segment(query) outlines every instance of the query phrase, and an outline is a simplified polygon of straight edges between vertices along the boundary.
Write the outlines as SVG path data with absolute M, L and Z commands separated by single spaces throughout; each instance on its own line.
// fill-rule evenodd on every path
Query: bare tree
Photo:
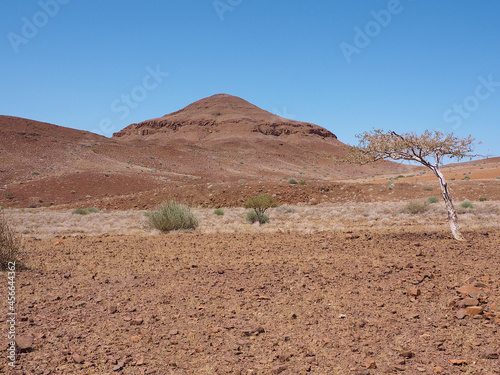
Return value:
M 357 135 L 360 142 L 357 147 L 351 147 L 346 159 L 351 162 L 363 164 L 383 159 L 416 161 L 432 170 L 439 180 L 443 197 L 448 213 L 449 223 L 453 237 L 457 240 L 463 240 L 464 238 L 459 229 L 457 215 L 451 198 L 446 180 L 439 168 L 444 157 L 454 158 L 458 160 L 467 157 L 479 156 L 472 153 L 474 146 L 474 139 L 470 135 L 466 138 L 460 138 L 437 131 L 432 132 L 427 129 L 421 136 L 411 132 L 403 134 L 399 134 L 393 131 L 384 131 L 379 129 Z

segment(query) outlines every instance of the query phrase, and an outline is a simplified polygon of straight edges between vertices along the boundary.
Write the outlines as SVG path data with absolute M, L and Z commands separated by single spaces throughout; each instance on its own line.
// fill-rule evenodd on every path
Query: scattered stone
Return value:
M 276 365 L 278 366 L 274 366 L 271 370 L 271 373 L 274 374 L 278 374 L 286 370 L 288 368 L 284 365 Z
M 117 306 L 115 305 L 111 305 L 109 308 L 109 313 L 112 314 L 116 313 L 118 310 L 117 311 Z
M 168 333 L 170 336 L 174 336 L 179 334 L 179 331 L 177 329 L 173 329 L 168 332 Z
M 426 369 L 422 367 L 417 367 L 417 371 L 422 372 L 426 372 Z
M 130 325 L 141 325 L 143 322 L 143 318 L 135 318 L 130 321 Z
M 22 351 L 28 351 L 32 349 L 33 343 L 33 337 L 31 336 L 24 336 L 20 335 L 22 336 L 17 336 L 15 341 L 18 348 Z
M 140 341 L 140 336 L 136 335 L 133 336 L 129 339 L 134 343 L 136 343 Z
M 372 358 L 367 358 L 365 362 L 365 367 L 368 369 L 376 369 L 377 367 L 376 361 Z
M 497 359 L 499 358 L 499 354 L 495 351 L 491 350 L 486 350 L 488 351 L 484 351 L 481 355 L 482 358 L 489 359 Z
M 75 352 L 72 356 L 73 361 L 78 364 L 82 364 L 84 363 L 84 359 L 80 354 L 76 353 Z
M 59 246 L 65 244 L 61 241 L 58 241 L 53 244 L 55 246 Z
M 465 308 L 465 312 L 466 311 L 468 315 L 479 315 L 483 312 L 483 308 L 480 306 L 469 306 Z
M 414 357 L 414 353 L 410 351 L 404 351 L 400 353 L 400 355 L 401 357 L 409 359 Z
M 450 362 L 454 365 L 458 366 L 467 365 L 471 362 L 466 360 L 460 359 L 451 359 Z
M 415 296 L 416 297 L 421 295 L 421 290 L 417 288 L 412 290 L 408 293 L 412 296 Z
M 444 372 L 444 368 L 440 366 L 437 366 L 433 367 L 433 372 L 436 374 L 442 374 Z
M 464 284 L 466 285 L 464 285 L 457 289 L 458 292 L 463 295 L 470 295 L 470 294 L 475 292 L 477 293 L 481 290 L 477 287 L 475 287 L 472 285 Z
M 466 310 L 464 309 L 460 309 L 460 311 L 459 309 L 455 315 L 456 318 L 458 319 L 462 319 L 466 317 L 468 315 Z
M 478 306 L 479 304 L 479 303 L 478 299 L 474 298 L 471 298 L 469 297 L 462 300 L 463 304 L 463 306 L 467 307 L 468 306 Z

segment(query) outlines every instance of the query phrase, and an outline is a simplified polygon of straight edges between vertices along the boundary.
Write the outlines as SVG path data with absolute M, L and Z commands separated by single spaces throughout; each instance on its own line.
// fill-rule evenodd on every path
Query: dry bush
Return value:
M 20 239 L 13 230 L 6 219 L 4 214 L 0 210 L 0 269 L 3 271 L 7 270 L 9 262 L 16 262 L 16 268 L 19 269 L 22 264 L 21 256 L 22 256 Z
M 198 220 L 194 214 L 193 214 L 188 206 L 173 202 L 165 202 L 150 213 L 149 220 L 149 227 L 152 228 L 157 229 L 163 232 L 168 232 L 173 230 L 186 229 L 195 229 L 198 225 Z
M 402 210 L 403 213 L 407 213 L 415 215 L 417 214 L 421 214 L 429 210 L 428 202 L 427 201 L 417 200 L 412 200 L 405 205 Z

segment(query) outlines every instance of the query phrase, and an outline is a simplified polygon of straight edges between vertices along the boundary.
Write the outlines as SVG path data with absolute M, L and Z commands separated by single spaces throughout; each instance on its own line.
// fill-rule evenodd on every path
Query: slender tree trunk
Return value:
M 449 222 L 451 231 L 453 236 L 455 240 L 464 240 L 463 236 L 460 232 L 457 215 L 451 198 L 449 194 L 447 183 L 443 175 L 437 166 L 434 166 L 431 168 L 438 178 L 440 183 L 441 190 L 448 214 Z

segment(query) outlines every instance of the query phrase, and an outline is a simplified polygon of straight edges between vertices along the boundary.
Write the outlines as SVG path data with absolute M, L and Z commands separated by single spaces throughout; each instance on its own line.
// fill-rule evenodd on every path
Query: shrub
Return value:
M 258 221 L 258 219 L 257 214 L 255 210 L 250 210 L 249 212 L 248 210 L 246 217 L 246 221 L 251 224 L 252 224 Z M 268 215 L 264 214 L 262 217 L 262 224 L 268 223 L 269 219 Z
M 220 216 L 224 215 L 224 211 L 223 210 L 219 208 L 220 209 L 216 209 L 214 212 L 215 215 Z
M 412 200 L 405 205 L 403 209 L 403 212 L 415 215 L 416 214 L 420 214 L 425 212 L 429 209 L 427 201 L 416 200 Z
M 423 185 L 422 190 L 427 191 L 432 191 L 435 189 L 431 186 L 424 186 Z
M 479 201 L 483 202 L 484 201 L 488 201 L 488 198 L 486 197 L 481 197 L 480 196 Z
M 0 269 L 4 271 L 9 269 L 9 262 L 15 262 L 15 268 L 20 269 L 23 265 L 21 258 L 22 255 L 21 250 L 21 243 L 19 237 L 15 233 L 10 226 L 3 213 L 0 210 Z
M 461 205 L 461 207 L 466 209 L 468 208 L 472 209 L 474 207 L 472 203 L 468 201 L 464 201 L 466 202 L 461 203 L 460 207 Z
M 466 181 L 471 179 L 470 176 L 466 176 L 462 178 L 462 180 L 466 180 Z
M 252 198 L 248 200 L 244 203 L 244 208 L 249 209 L 249 208 L 254 210 L 260 225 L 264 223 L 264 216 L 266 210 L 270 208 L 278 207 L 279 203 L 272 197 L 268 194 L 262 194 Z
M 32 175 L 40 175 L 40 172 L 36 171 L 34 171 L 33 170 Z
M 298 183 L 296 179 L 292 178 L 291 177 L 288 181 L 289 184 L 296 184 Z
M 195 229 L 198 225 L 198 220 L 194 214 L 193 214 L 188 206 L 174 202 L 164 202 L 151 212 L 149 219 L 149 226 L 164 232 L 168 232 L 173 230 L 186 229 Z
M 89 214 L 90 213 L 95 213 L 99 212 L 99 209 L 95 208 L 96 207 L 92 207 L 87 210 Z
M 436 196 L 432 196 L 430 197 L 426 200 L 430 203 L 437 203 L 439 202 L 439 198 L 435 197 Z
M 300 180 L 299 184 L 302 185 L 306 185 L 306 181 L 304 180 Z
M 87 215 L 89 212 L 87 210 L 83 209 L 76 209 L 71 213 L 76 214 L 83 215 Z
M 276 210 L 277 213 L 282 214 L 295 213 L 296 211 L 296 209 L 292 207 L 287 205 L 285 205 L 278 207 Z

